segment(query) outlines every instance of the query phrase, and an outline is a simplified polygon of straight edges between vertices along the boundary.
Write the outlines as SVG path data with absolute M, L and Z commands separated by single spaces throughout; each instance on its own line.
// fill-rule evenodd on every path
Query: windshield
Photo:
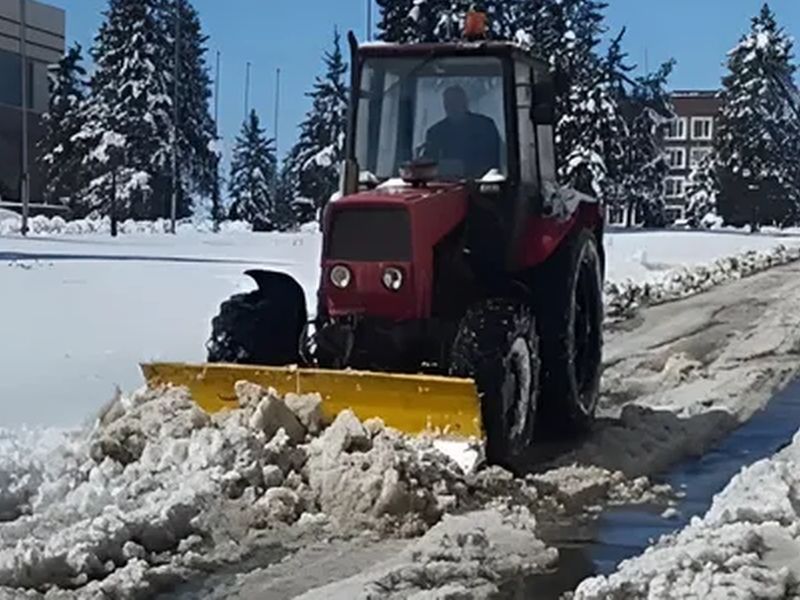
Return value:
M 399 176 L 399 167 L 413 159 L 430 159 L 437 163 L 439 176 L 446 179 L 477 179 L 494 169 L 506 175 L 505 134 L 502 64 L 500 59 L 491 57 L 407 58 L 380 58 L 367 60 L 362 73 L 355 145 L 357 159 L 362 171 L 368 171 L 383 180 Z

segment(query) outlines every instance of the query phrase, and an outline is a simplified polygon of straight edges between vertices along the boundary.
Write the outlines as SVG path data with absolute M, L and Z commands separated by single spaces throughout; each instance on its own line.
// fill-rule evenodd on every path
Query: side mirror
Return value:
M 342 163 L 340 171 L 340 190 L 343 196 L 347 196 L 358 192 L 359 186 L 359 171 L 360 171 L 357 161 L 350 159 L 345 159 Z
M 533 105 L 531 109 L 531 117 L 535 125 L 555 125 L 555 89 L 552 80 L 545 80 L 535 84 L 533 90 Z
M 531 115 L 534 125 L 540 126 L 541 125 L 555 125 L 555 110 L 552 103 L 546 104 L 538 104 L 532 108 Z

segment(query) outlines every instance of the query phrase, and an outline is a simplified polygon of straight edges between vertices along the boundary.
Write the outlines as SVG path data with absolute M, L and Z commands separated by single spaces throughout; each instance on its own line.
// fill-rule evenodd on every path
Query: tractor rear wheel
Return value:
M 299 343 L 306 320 L 305 301 L 301 291 L 294 290 L 294 284 L 278 274 L 273 278 L 266 273 L 257 290 L 247 293 L 235 295 L 221 304 L 219 313 L 212 321 L 212 334 L 207 344 L 208 362 L 278 366 L 297 364 L 299 360 Z
M 591 428 L 599 396 L 602 367 L 602 329 L 603 321 L 602 282 L 602 264 L 595 236 L 589 231 L 583 230 L 565 242 L 564 246 L 541 269 L 536 282 L 536 311 L 537 329 L 541 344 L 542 373 L 538 423 L 542 431 L 562 436 L 583 433 Z
M 539 372 L 538 343 L 534 320 L 529 307 L 517 302 L 495 298 L 470 308 L 462 320 L 453 345 L 450 371 L 451 375 L 475 379 L 481 401 L 482 419 L 487 440 L 486 455 L 488 462 L 512 469 L 533 443 Z

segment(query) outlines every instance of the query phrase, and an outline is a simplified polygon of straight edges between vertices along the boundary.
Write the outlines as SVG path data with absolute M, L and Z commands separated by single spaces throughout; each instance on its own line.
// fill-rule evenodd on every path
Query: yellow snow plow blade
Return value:
M 177 363 L 141 364 L 144 376 L 151 387 L 168 384 L 188 387 L 196 404 L 208 412 L 213 413 L 239 406 L 234 390 L 235 382 L 244 380 L 269 388 L 273 388 L 280 394 L 294 393 L 298 394 L 319 393 L 323 400 L 323 415 L 330 423 L 341 410 L 350 409 L 362 420 L 378 417 L 388 426 L 412 435 L 433 431 L 447 438 L 468 438 L 481 436 L 480 402 L 473 380 L 421 375 L 407 375 L 351 371 L 342 371 L 219 364 L 194 365 Z

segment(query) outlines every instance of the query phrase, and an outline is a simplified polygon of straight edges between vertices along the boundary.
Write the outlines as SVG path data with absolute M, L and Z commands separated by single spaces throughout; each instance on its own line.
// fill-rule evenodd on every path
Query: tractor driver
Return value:
M 464 88 L 456 85 L 446 89 L 443 96 L 446 117 L 427 130 L 424 154 L 426 158 L 436 161 L 441 165 L 448 161 L 458 161 L 459 165 L 458 174 L 468 177 L 481 177 L 491 169 L 500 168 L 500 146 L 501 140 L 495 122 L 489 117 L 469 111 L 469 100 Z

